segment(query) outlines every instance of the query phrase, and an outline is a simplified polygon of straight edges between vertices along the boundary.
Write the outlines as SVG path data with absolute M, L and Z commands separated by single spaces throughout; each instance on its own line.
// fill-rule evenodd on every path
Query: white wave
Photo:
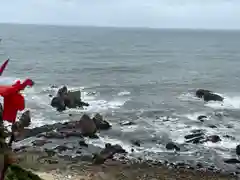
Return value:
M 183 101 L 198 101 L 202 100 L 198 98 L 192 93 L 186 92 L 188 93 L 185 93 L 181 94 L 178 98 Z
M 205 106 L 210 107 L 214 109 L 240 109 L 240 96 L 232 96 L 232 97 L 221 95 L 223 94 L 217 94 L 219 95 L 223 97 L 224 97 L 224 98 L 223 102 L 213 101 L 211 101 L 207 103 L 205 103 Z
M 123 96 L 130 95 L 132 93 L 127 91 L 121 91 L 123 92 L 119 92 L 118 95 L 119 96 Z

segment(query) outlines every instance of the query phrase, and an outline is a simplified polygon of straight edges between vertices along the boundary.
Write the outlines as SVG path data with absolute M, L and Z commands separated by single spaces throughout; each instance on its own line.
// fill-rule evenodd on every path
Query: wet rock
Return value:
M 200 144 L 205 142 L 206 141 L 204 136 L 201 136 L 197 137 L 187 140 L 186 143 Z
M 119 124 L 122 126 L 126 126 L 135 125 L 135 123 L 130 121 L 126 121 Z
M 183 138 L 187 139 L 190 139 L 203 136 L 205 134 L 202 132 L 196 132 L 198 133 L 189 134 L 191 135 L 187 135 Z
M 84 114 L 81 118 L 79 122 L 79 124 L 80 130 L 83 136 L 92 136 L 97 132 L 97 128 L 95 123 L 88 115 Z
M 208 125 L 208 127 L 213 128 L 217 128 L 217 126 L 213 125 Z
M 86 142 L 84 140 L 80 140 L 82 141 L 79 141 L 79 145 L 84 147 L 88 147 L 88 143 L 87 145 Z
M 236 138 L 232 136 L 228 135 L 225 135 L 222 137 L 227 138 L 232 140 L 236 140 Z
M 81 132 L 74 131 L 68 130 L 69 131 L 66 130 L 64 131 L 60 131 L 59 133 L 63 135 L 63 136 L 67 138 L 72 137 L 76 137 L 83 138 L 83 136 Z
M 236 154 L 239 155 L 240 155 L 240 145 L 237 145 L 236 150 Z
M 225 128 L 230 128 L 228 129 L 235 127 L 233 125 L 229 124 L 225 126 L 227 127 Z
M 219 95 L 212 93 L 212 91 L 202 89 L 198 89 L 196 92 L 196 96 L 199 98 L 203 98 L 204 100 L 204 101 L 208 102 L 209 101 L 222 101 L 225 99 Z
M 124 153 L 125 155 L 126 151 L 119 145 L 112 145 L 108 143 L 109 144 L 106 144 L 104 149 L 98 154 L 94 154 L 93 158 L 93 162 L 96 164 L 103 164 L 107 159 L 111 159 L 113 158 L 115 154 L 120 154 Z
M 132 140 L 131 143 L 136 146 L 140 147 L 141 146 L 141 142 L 138 140 Z
M 101 116 L 98 112 L 93 118 L 92 120 L 93 120 L 95 124 L 97 129 L 100 130 L 107 130 L 111 128 L 111 126 L 108 122 L 103 119 L 102 114 Z
M 21 147 L 14 148 L 13 151 L 16 152 L 22 152 L 26 151 L 27 148 L 29 148 L 29 146 L 19 146 Z
M 177 145 L 172 142 L 166 144 L 166 149 L 169 150 L 173 150 L 180 151 L 180 149 Z
M 206 120 L 207 118 L 208 117 L 204 115 L 200 115 L 200 117 L 199 115 L 197 119 L 202 122 Z
M 31 143 L 35 146 L 42 146 L 48 143 L 51 143 L 51 141 L 43 139 L 39 139 L 41 140 L 36 140 Z
M 198 89 L 196 92 L 196 96 L 199 98 L 203 98 L 204 95 L 210 93 L 211 93 L 211 91 L 202 89 Z
M 204 101 L 208 102 L 209 101 L 222 101 L 225 99 L 219 95 L 212 93 L 207 93 L 209 94 L 205 94 L 203 98 L 204 100 Z
M 54 97 L 51 102 L 51 106 L 57 109 L 57 111 L 61 112 L 65 110 L 66 110 L 66 106 L 63 99 L 60 97 Z
M 42 137 L 50 139 L 64 139 L 65 138 L 64 134 L 60 133 L 61 132 L 56 132 L 52 131 L 52 132 L 43 133 L 39 135 L 38 136 L 38 137 Z
M 56 147 L 55 150 L 56 150 L 61 153 L 61 152 L 66 151 L 72 149 L 68 147 L 63 145 L 60 145 Z
M 197 163 L 196 166 L 196 167 L 200 169 L 201 168 L 203 168 L 203 165 L 201 163 Z
M 212 142 L 215 143 L 216 143 L 222 140 L 221 139 L 218 135 L 211 135 L 213 136 L 209 136 L 208 135 L 207 140 Z
M 55 129 L 63 126 L 63 124 L 59 123 L 57 123 L 53 125 L 46 125 L 39 127 L 38 127 L 31 129 L 24 129 L 24 133 L 22 133 L 22 136 L 17 138 L 16 142 L 17 141 L 22 140 L 27 138 L 37 136 L 39 135 L 40 136 L 38 137 L 43 136 L 39 134 L 45 133 L 48 132 L 49 132 Z
M 230 159 L 224 160 L 225 163 L 230 164 L 236 164 L 240 163 L 240 161 L 234 158 Z

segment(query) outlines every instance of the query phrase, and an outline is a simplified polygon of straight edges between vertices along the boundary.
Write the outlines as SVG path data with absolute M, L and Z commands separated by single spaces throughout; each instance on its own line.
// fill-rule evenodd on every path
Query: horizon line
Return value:
M 165 27 L 156 27 L 138 26 L 113 26 L 115 25 L 110 26 L 92 25 L 83 25 L 65 24 L 57 24 L 39 23 L 28 23 L 10 22 L 0 22 L 0 25 L 23 25 L 30 26 L 28 25 L 37 26 L 46 26 L 63 27 L 71 27 L 88 28 L 104 28 L 121 29 L 142 29 L 159 30 L 181 30 L 198 31 L 240 31 L 240 28 L 234 28 L 230 29 L 226 28 L 189 28 Z

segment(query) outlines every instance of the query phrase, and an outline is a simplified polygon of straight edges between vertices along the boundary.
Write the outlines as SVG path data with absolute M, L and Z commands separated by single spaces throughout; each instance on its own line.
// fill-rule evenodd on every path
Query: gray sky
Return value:
M 15 23 L 53 24 L 66 25 L 82 25 L 105 26 L 138 27 L 169 28 L 199 28 L 222 29 L 240 29 L 240 0 L 0 0 L 0 22 Z

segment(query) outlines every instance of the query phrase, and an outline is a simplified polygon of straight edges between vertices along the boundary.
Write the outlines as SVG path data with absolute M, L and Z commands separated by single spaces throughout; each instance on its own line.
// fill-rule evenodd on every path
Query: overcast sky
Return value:
M 115 26 L 128 27 L 137 27 L 170 28 L 199 28 L 222 29 L 240 29 L 240 0 L 0 0 L 0 22 L 11 23 L 23 23 L 46 24 L 71 25 Z

